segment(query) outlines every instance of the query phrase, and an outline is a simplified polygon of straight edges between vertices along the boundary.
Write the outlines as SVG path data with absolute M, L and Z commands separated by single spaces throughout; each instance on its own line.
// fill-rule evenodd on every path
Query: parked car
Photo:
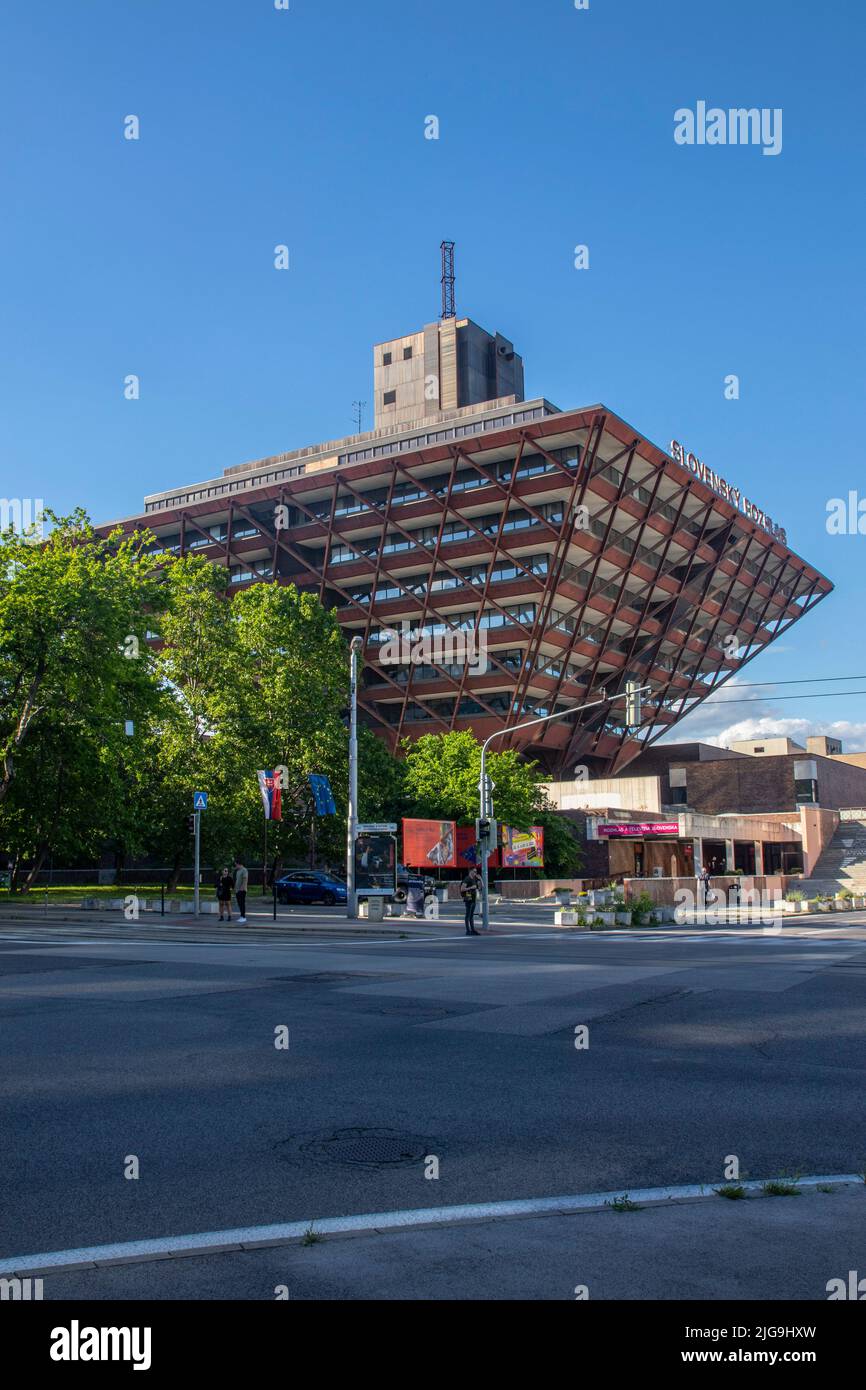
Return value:
M 347 900 L 346 883 L 324 871 L 307 871 L 299 870 L 288 872 L 276 880 L 277 900 L 281 903 L 321 903 L 325 905 L 346 904 Z

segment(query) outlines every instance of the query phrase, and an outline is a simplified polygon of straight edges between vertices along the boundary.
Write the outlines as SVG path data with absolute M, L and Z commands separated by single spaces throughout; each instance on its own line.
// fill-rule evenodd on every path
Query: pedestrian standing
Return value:
M 239 924 L 243 925 L 247 922 L 245 909 L 248 883 L 248 870 L 237 857 L 234 864 L 235 869 L 234 880 L 234 891 L 238 906 L 239 915 L 238 920 Z
M 228 867 L 223 867 L 218 874 L 216 886 L 216 893 L 219 911 L 219 920 L 232 921 L 231 909 L 231 900 L 233 888 L 233 877 Z
M 710 891 L 711 875 L 708 867 L 704 867 L 700 876 L 700 880 L 703 890 L 703 902 L 706 907 L 709 891 Z
M 465 911 L 465 930 L 467 935 L 479 935 L 474 926 L 474 917 L 480 880 L 477 870 L 474 868 L 470 868 L 461 884 L 460 891 L 464 901 Z

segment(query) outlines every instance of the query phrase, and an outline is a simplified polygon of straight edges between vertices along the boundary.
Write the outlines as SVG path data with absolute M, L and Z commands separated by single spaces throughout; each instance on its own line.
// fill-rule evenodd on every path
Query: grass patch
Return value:
M 801 1191 L 797 1182 L 785 1179 L 771 1180 L 762 1184 L 762 1190 L 766 1196 L 792 1196 L 801 1195 Z
M 834 1193 L 835 1189 L 831 1184 L 817 1184 L 817 1191 L 823 1193 L 830 1194 Z
M 323 1241 L 324 1237 L 319 1233 L 315 1231 L 312 1222 L 305 1232 L 301 1240 L 302 1246 L 310 1246 Z
M 110 899 L 135 895 L 140 897 L 159 898 L 161 889 L 160 884 L 124 884 L 104 885 L 36 885 L 27 893 L 14 893 L 6 889 L 0 890 L 0 902 L 26 903 L 31 902 L 44 902 L 46 898 L 53 902 L 76 902 L 85 897 Z M 194 891 L 191 885 L 183 885 L 171 891 L 166 890 L 166 896 L 171 898 L 192 897 Z M 209 893 L 211 886 L 203 883 L 201 890 L 203 896 Z
M 625 1193 L 620 1196 L 610 1201 L 606 1201 L 605 1205 L 618 1212 L 633 1211 L 642 1210 L 641 1206 L 631 1200 L 628 1193 Z
M 713 1189 L 716 1195 L 732 1200 L 738 1200 L 746 1198 L 746 1189 L 740 1184 L 726 1184 Z

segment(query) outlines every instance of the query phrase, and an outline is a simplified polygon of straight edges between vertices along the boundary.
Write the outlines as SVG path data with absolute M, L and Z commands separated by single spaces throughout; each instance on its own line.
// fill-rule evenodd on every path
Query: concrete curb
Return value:
M 713 1183 L 609 1192 L 375 1213 L 335 1218 L 311 1218 L 295 1222 L 134 1241 L 12 1257 L 0 1260 L 0 1277 L 28 1277 L 177 1258 L 239 1252 L 297 1243 L 313 1232 L 317 1236 L 355 1236 L 528 1217 L 586 1214 L 607 1209 L 624 1195 L 640 1207 L 657 1207 L 705 1200 L 717 1196 L 716 1189 L 725 1183 Z M 821 1185 L 865 1187 L 861 1174 L 804 1176 L 795 1181 L 801 1190 Z M 743 1181 L 740 1185 L 748 1192 L 760 1193 L 767 1179 Z

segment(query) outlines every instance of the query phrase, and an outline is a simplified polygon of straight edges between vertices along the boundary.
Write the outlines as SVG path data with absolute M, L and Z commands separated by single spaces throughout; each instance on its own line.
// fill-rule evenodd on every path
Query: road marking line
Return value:
M 618 1191 L 402 1210 L 238 1228 L 17 1256 L 0 1260 L 0 1276 L 32 1276 L 190 1256 L 244 1251 L 288 1244 L 301 1240 L 311 1227 L 320 1235 L 398 1231 L 427 1226 L 455 1225 L 487 1220 L 576 1213 L 601 1209 L 623 1195 L 622 1187 Z M 629 1199 L 642 1205 L 713 1197 L 716 1184 L 672 1186 L 628 1190 Z M 859 1173 L 800 1177 L 797 1186 L 812 1187 L 821 1184 L 863 1184 Z M 749 1192 L 759 1192 L 764 1180 L 748 1180 L 740 1184 Z

